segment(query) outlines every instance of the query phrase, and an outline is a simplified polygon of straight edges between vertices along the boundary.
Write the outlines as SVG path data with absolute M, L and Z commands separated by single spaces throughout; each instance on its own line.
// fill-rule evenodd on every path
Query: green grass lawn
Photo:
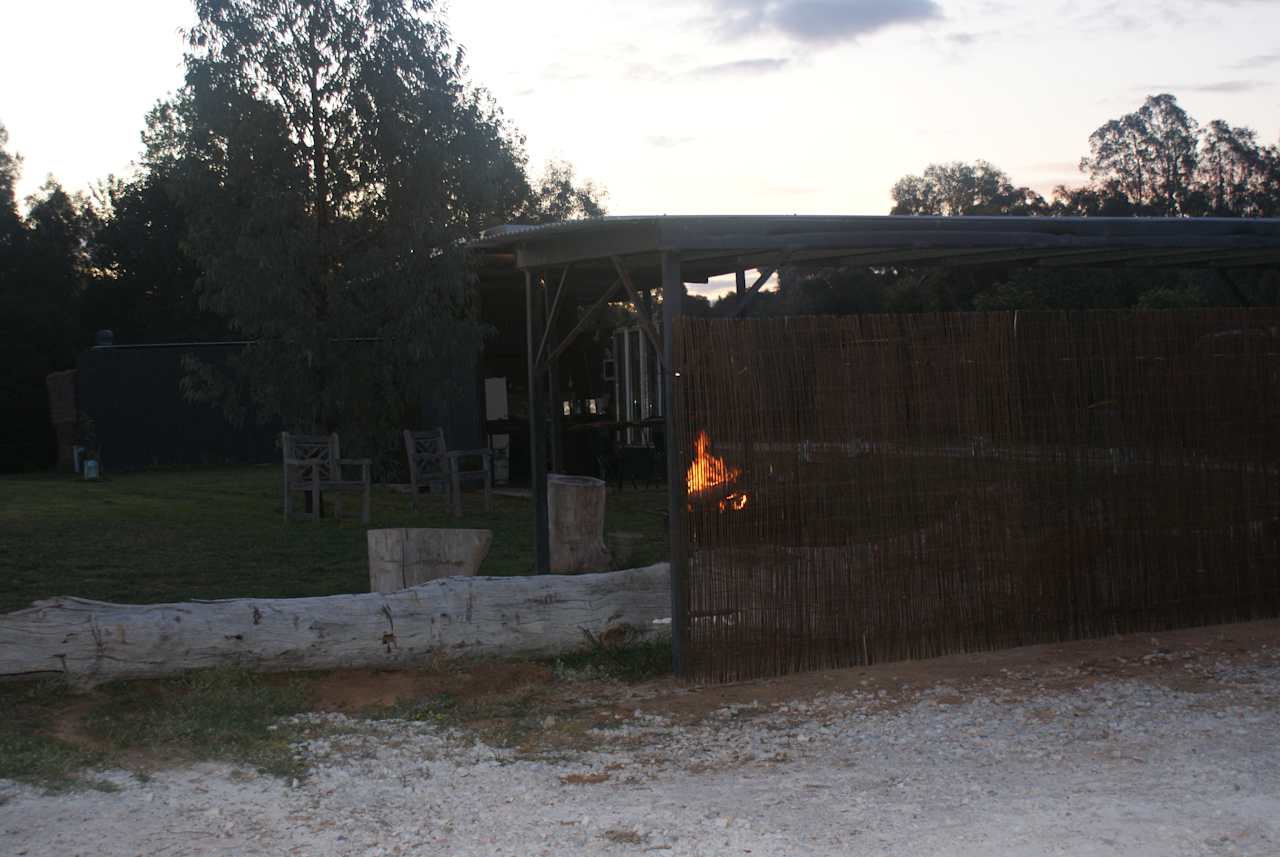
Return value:
M 93 484 L 68 476 L 0 477 L 0 613 L 22 608 L 37 599 L 65 595 L 128 603 L 240 597 L 292 597 L 369 591 L 365 527 L 357 520 L 282 523 L 280 504 L 280 467 L 272 466 L 157 471 L 117 475 Z M 518 575 L 532 572 L 532 505 L 528 499 L 494 496 L 493 512 L 486 514 L 479 494 L 467 493 L 461 520 L 448 516 L 443 495 L 423 496 L 417 512 L 410 511 L 408 494 L 375 485 L 369 527 L 472 527 L 492 529 L 495 541 L 480 573 L 487 575 Z M 666 501 L 664 490 L 614 492 L 609 490 L 606 531 L 631 531 L 650 536 L 628 565 L 645 565 L 665 557 L 666 541 L 662 516 Z

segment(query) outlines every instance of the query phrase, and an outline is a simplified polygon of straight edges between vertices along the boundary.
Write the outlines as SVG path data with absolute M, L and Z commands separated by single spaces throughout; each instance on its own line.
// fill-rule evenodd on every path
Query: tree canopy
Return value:
M 932 214 L 953 216 L 972 215 L 1024 215 L 1042 212 L 1046 204 L 1039 194 L 1025 187 L 1015 187 L 1005 173 L 986 161 L 980 161 L 970 164 L 959 162 L 929 165 L 921 176 L 908 175 L 896 182 L 891 191 L 894 205 L 890 213 L 900 215 Z
M 188 391 L 197 398 L 221 400 L 234 415 L 250 400 L 261 417 L 277 417 L 296 429 L 368 428 L 403 426 L 416 400 L 457 374 L 448 370 L 477 353 L 483 330 L 468 300 L 461 242 L 486 227 L 509 220 L 531 201 L 521 141 L 488 95 L 467 83 L 461 54 L 427 0 L 197 0 L 198 23 L 190 35 L 186 88 L 154 121 L 147 158 L 153 163 L 173 164 L 187 216 L 189 244 L 202 272 L 199 287 L 202 306 L 226 318 L 235 332 L 253 343 L 237 358 L 232 377 L 195 365 Z

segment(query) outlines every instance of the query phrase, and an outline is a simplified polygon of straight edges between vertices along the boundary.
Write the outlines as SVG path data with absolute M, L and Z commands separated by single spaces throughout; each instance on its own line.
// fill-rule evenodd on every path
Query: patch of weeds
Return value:
M 463 698 L 444 692 L 398 701 L 392 704 L 365 709 L 363 715 L 371 719 L 397 719 L 431 724 L 443 728 L 466 729 L 491 745 L 506 747 L 519 745 L 539 730 L 543 715 L 542 704 L 546 695 L 536 689 L 524 689 L 505 693 L 495 693 L 472 698 Z
M 452 726 L 457 724 L 458 702 L 451 694 L 443 692 L 422 697 L 398 700 L 390 705 L 378 706 L 366 709 L 364 713 L 366 717 L 377 720 L 392 719 L 429 723 L 439 726 Z
M 581 651 L 562 655 L 554 659 L 551 664 L 554 676 L 561 681 L 616 680 L 631 683 L 641 682 L 671 675 L 672 647 L 669 639 L 649 640 L 624 639 L 619 642 L 606 642 L 589 635 L 590 645 Z
M 0 689 L 0 777 L 39 787 L 49 792 L 59 792 L 98 785 L 97 781 L 83 776 L 84 770 L 100 766 L 103 760 L 102 754 L 59 738 L 49 732 L 53 719 L 50 713 L 66 703 L 71 694 L 64 683 L 56 681 L 6 686 Z
M 647 841 L 647 837 L 635 830 L 631 829 L 611 829 L 604 832 L 603 837 L 612 843 L 619 844 L 640 845 Z
M 108 699 L 93 711 L 85 724 L 89 732 L 119 751 L 143 751 L 185 760 L 220 760 L 248 765 L 263 773 L 284 777 L 299 777 L 306 771 L 289 744 L 299 736 L 299 729 L 279 722 L 284 718 L 307 710 L 305 694 L 298 682 L 279 683 L 236 667 L 195 672 L 183 678 L 158 682 L 118 684 L 104 688 Z

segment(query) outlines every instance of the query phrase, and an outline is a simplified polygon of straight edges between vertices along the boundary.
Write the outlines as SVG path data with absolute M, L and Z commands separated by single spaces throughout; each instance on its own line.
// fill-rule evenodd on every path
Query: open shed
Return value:
M 676 674 L 719 679 L 1280 612 L 1280 440 L 1280 317 L 1274 310 L 1058 317 L 930 318 L 919 324 L 888 316 L 841 324 L 684 320 L 685 284 L 735 274 L 739 315 L 776 269 L 787 264 L 820 263 L 874 268 L 927 266 L 1160 267 L 1215 269 L 1229 284 L 1236 269 L 1280 266 L 1280 220 L 1236 219 L 832 216 L 668 216 L 614 218 L 490 230 L 469 246 L 483 269 L 524 272 L 532 479 L 538 572 L 548 571 L 547 444 L 556 362 L 597 311 L 613 299 L 634 302 L 645 335 L 660 356 L 666 440 L 674 654 Z M 1208 560 L 1184 560 L 1187 554 L 1208 556 L 1216 550 L 1247 567 L 1227 580 Z M 899 479 L 919 490 L 889 497 L 884 512 L 866 503 Z M 1016 527 L 992 523 L 1027 508 Z M 1198 397 L 1194 414 L 1178 405 L 1179 396 Z M 1169 499 L 1136 513 L 1147 495 Z M 930 486 L 956 485 L 943 501 Z M 878 522 L 870 533 L 849 521 Z M 1218 522 L 1200 529 L 1197 515 Z M 1062 573 L 1045 571 L 1050 556 Z

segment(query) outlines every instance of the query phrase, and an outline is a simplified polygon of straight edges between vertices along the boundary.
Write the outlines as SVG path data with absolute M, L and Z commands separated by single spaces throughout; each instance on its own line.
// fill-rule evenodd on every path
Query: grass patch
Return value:
M 420 671 L 319 672 L 270 677 L 237 668 L 205 670 L 174 679 L 112 683 L 86 693 L 74 693 L 59 683 L 0 684 L 0 778 L 31 784 L 52 792 L 81 788 L 115 788 L 92 773 L 107 768 L 130 770 L 143 781 L 151 770 L 199 761 L 219 761 L 285 778 L 301 778 L 307 771 L 292 745 L 318 727 L 288 724 L 289 716 L 319 710 L 340 710 L 371 719 L 398 719 L 461 730 L 494 746 L 521 748 L 524 753 L 546 753 L 589 746 L 589 730 L 615 724 L 606 711 L 570 685 L 574 682 L 650 680 L 670 674 L 671 648 L 668 640 L 598 644 L 584 651 L 545 661 L 491 661 L 439 666 Z M 367 699 L 394 698 L 395 702 L 368 704 Z
M 236 597 L 296 597 L 369 591 L 365 527 L 357 520 L 281 523 L 278 465 L 167 470 L 116 475 L 94 484 L 66 476 L 0 476 L 0 613 L 20 609 L 38 599 L 67 595 L 124 603 L 144 603 Z M 532 507 L 528 499 L 495 495 L 491 513 L 485 513 L 477 493 L 464 497 L 464 518 L 450 518 L 443 496 L 423 496 L 417 512 L 410 511 L 408 496 L 388 487 L 374 486 L 370 527 L 473 527 L 493 530 L 494 541 L 480 573 L 501 576 L 531 573 L 533 560 Z M 608 494 L 606 530 L 637 532 L 645 542 L 628 564 L 645 566 L 666 556 L 666 539 L 661 512 L 667 502 L 663 489 Z
M 49 682 L 0 689 L 0 777 L 36 786 L 50 792 L 61 792 L 76 788 L 102 787 L 102 783 L 86 776 L 86 772 L 100 766 L 105 761 L 105 754 L 50 735 L 51 721 L 48 714 L 66 704 L 68 693 L 62 685 Z
M 147 778 L 146 769 L 181 762 L 213 760 L 230 762 L 280 777 L 298 777 L 306 772 L 289 745 L 301 732 L 278 723 L 283 717 L 310 710 L 303 686 L 295 680 L 275 680 L 234 668 L 198 672 L 176 680 L 116 683 L 79 696 L 53 684 L 0 686 L 0 777 L 26 783 L 54 792 L 75 788 L 114 788 L 111 784 L 92 779 L 87 772 L 108 767 L 136 769 L 139 778 Z
M 589 648 L 557 657 L 551 663 L 554 675 L 564 680 L 614 680 L 632 683 L 647 681 L 671 675 L 672 665 L 672 646 L 669 638 L 654 640 L 630 641 L 617 644 L 594 642 Z
M 119 753 L 154 753 L 166 761 L 227 761 L 249 766 L 261 772 L 282 777 L 296 777 L 306 773 L 289 744 L 299 736 L 299 731 L 280 724 L 283 718 L 310 710 L 304 687 L 298 680 L 274 680 L 235 667 L 197 672 L 173 681 L 120 683 L 103 688 L 104 699 L 85 720 L 86 732 Z

